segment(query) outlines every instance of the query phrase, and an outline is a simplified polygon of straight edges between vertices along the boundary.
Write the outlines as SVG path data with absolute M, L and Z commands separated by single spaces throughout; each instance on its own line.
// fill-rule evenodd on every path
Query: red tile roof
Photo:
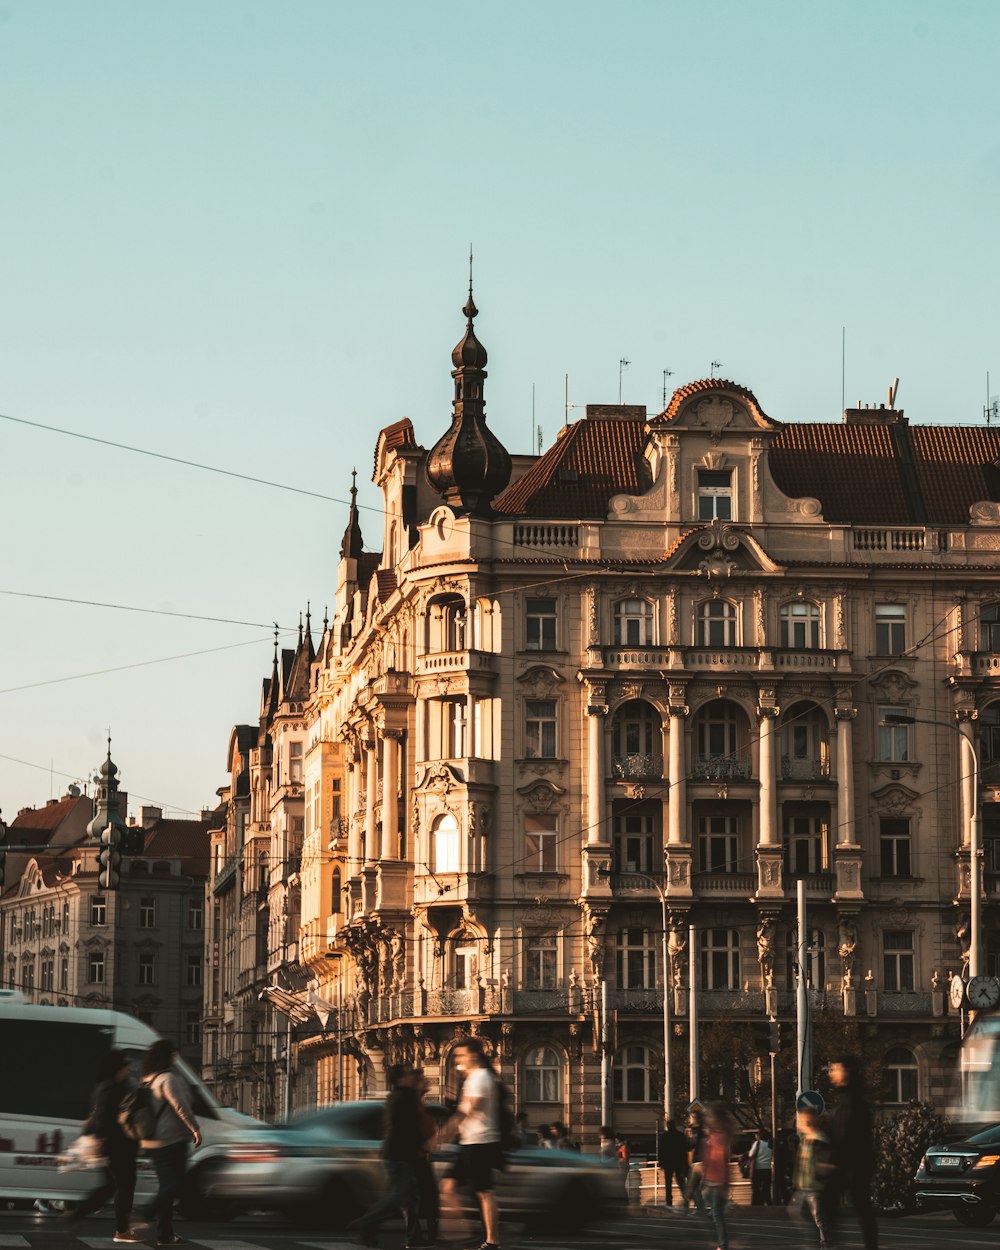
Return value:
M 404 418 L 383 428 L 380 432 L 376 442 L 373 475 L 377 474 L 380 455 L 401 447 L 417 447 L 413 424 L 409 418 Z
M 80 803 L 89 804 L 90 800 L 84 796 L 66 796 L 41 808 L 24 810 L 11 822 L 10 829 L 28 829 L 53 833 Z
M 930 524 L 967 523 L 970 504 L 977 501 L 1000 499 L 1000 472 L 996 467 L 1000 457 L 1000 429 L 989 427 L 920 426 L 910 428 L 916 472 Z
M 381 601 L 387 600 L 396 588 L 397 584 L 397 579 L 395 571 L 391 569 L 379 569 L 376 574 L 378 589 L 378 596 Z
M 193 876 L 207 876 L 209 871 L 211 830 L 208 822 L 165 818 L 157 821 L 146 834 L 144 856 L 147 860 L 180 858 L 183 862 L 185 872 Z
M 674 417 L 685 400 L 694 394 L 711 390 L 724 390 L 736 393 L 745 399 L 762 416 L 768 419 L 752 391 L 734 382 L 719 378 L 710 378 L 693 381 L 675 390 L 668 405 L 658 419 L 669 420 Z

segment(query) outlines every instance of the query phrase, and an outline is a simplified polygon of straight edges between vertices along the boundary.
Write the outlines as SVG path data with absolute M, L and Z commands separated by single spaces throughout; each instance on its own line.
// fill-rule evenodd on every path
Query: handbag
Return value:
M 107 1161 L 103 1140 L 91 1134 L 84 1133 L 71 1143 L 66 1152 L 59 1156 L 58 1167 L 59 1172 L 95 1170 L 107 1166 Z

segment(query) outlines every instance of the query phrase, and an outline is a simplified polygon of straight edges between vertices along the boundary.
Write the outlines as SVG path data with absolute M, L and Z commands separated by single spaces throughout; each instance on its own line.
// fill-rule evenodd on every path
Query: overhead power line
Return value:
M 231 624 L 263 629 L 273 629 L 274 624 L 228 618 L 223 618 L 207 615 L 152 608 L 101 601 L 95 601 L 84 599 L 0 588 L 0 595 L 87 606 L 91 606 L 147 614 L 218 623 Z

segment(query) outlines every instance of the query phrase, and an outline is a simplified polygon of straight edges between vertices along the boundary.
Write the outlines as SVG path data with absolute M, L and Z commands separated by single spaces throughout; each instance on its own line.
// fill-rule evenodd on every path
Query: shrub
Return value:
M 902 1110 L 876 1124 L 874 1137 L 875 1155 L 875 1171 L 873 1179 L 873 1200 L 882 1210 L 909 1206 L 912 1180 L 921 1158 L 931 1142 L 943 1138 L 947 1129 L 946 1121 L 926 1101 L 914 1101 Z

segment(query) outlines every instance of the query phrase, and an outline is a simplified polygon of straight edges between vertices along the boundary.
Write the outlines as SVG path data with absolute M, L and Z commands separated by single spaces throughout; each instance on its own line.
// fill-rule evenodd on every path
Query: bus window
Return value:
M 54 1019 L 20 1019 L 0 1017 L 0 1053 L 5 1057 L 0 1069 L 0 1112 L 8 1115 L 83 1121 L 89 1113 L 100 1063 L 111 1048 L 112 1029 Z

